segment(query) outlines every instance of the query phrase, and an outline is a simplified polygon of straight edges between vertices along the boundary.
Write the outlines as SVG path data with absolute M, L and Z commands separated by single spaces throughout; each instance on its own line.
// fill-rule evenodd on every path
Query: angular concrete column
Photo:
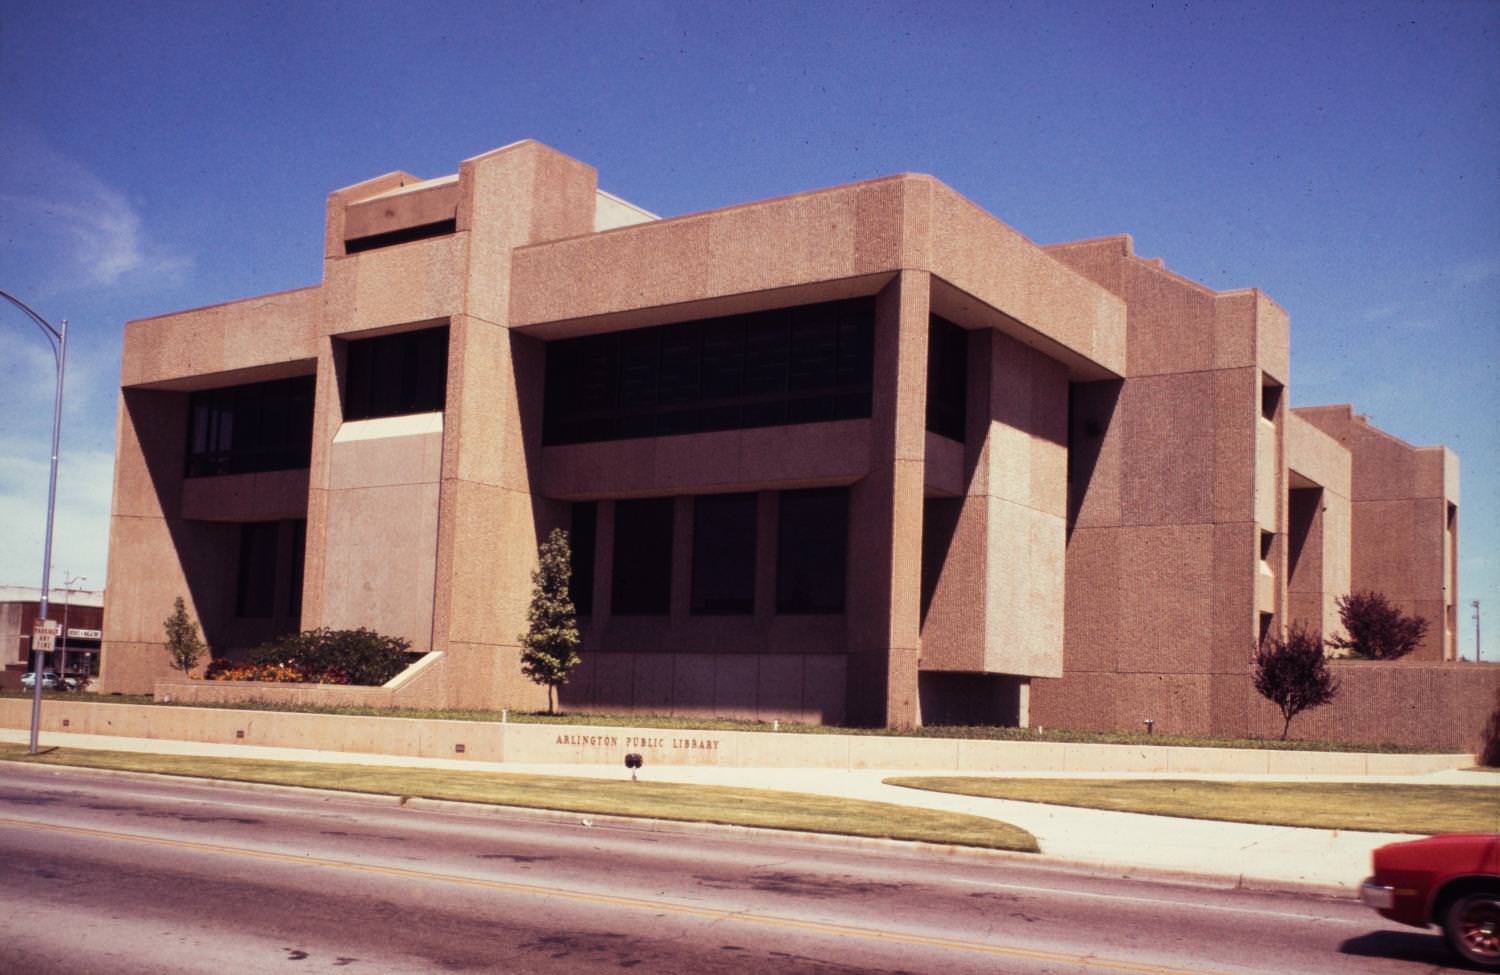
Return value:
M 877 295 L 875 315 L 872 421 L 870 473 L 851 488 L 847 621 L 849 653 L 848 680 L 848 719 L 858 724 L 910 727 L 918 723 L 917 669 L 920 639 L 921 557 L 925 448 L 926 363 L 931 282 L 928 272 L 904 271 Z

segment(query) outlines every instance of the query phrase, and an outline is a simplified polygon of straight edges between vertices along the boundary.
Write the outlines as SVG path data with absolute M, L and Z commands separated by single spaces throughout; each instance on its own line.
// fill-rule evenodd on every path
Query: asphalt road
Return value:
M 1426 973 L 1451 962 L 1436 934 L 1396 927 L 1352 902 L 1093 876 L 1007 857 L 921 854 L 891 844 L 866 849 L 734 831 L 652 831 L 510 812 L 479 812 L 283 790 L 247 789 L 144 777 L 43 769 L 0 763 L 0 973 L 385 973 L 463 971 L 522 973 L 660 972 L 849 975 L 856 973 L 1132 972 Z

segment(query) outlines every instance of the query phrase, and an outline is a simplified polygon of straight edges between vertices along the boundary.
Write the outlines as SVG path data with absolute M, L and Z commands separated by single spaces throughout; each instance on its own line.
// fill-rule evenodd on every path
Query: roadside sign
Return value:
M 60 631 L 60 625 L 58 621 L 47 619 L 40 619 L 35 621 L 32 645 L 33 652 L 52 652 L 55 648 L 55 641 Z

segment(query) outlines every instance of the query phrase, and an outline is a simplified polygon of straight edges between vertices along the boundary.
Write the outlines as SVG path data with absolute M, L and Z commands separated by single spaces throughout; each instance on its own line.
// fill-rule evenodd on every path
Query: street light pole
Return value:
M 61 630 L 62 644 L 57 648 L 59 652 L 59 664 L 57 670 L 59 680 L 65 681 L 67 673 L 66 668 L 68 661 L 67 653 L 68 645 L 70 598 L 75 586 L 87 578 L 83 576 L 73 576 L 65 569 L 64 591 L 65 597 L 65 607 Z
M 56 365 L 56 381 L 51 449 L 47 516 L 45 534 L 39 612 L 40 619 L 47 619 L 49 600 L 49 590 L 61 423 L 68 323 L 62 319 L 60 329 L 55 328 L 22 301 L 0 289 L 0 296 L 27 315 L 44 333 L 53 351 Z M 42 672 L 41 655 L 37 653 L 33 636 L 32 654 L 34 681 L 30 730 L 29 753 L 37 755 L 42 694 Z

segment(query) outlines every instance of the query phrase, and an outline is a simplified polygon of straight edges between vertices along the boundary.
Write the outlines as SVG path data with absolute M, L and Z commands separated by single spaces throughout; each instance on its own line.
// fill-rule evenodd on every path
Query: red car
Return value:
M 1361 895 L 1363 902 L 1391 920 L 1418 927 L 1440 924 L 1451 947 L 1468 961 L 1483 968 L 1500 970 L 1500 834 L 1454 834 L 1386 845 L 1373 851 L 1373 875 L 1362 884 Z

